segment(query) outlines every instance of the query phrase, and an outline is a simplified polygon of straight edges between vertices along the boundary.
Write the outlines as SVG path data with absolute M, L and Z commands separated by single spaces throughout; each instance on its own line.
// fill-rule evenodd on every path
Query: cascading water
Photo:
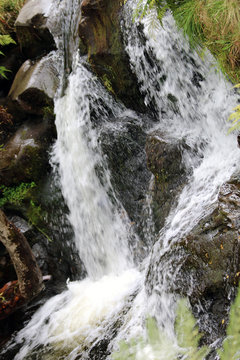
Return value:
M 30 322 L 15 338 L 15 342 L 23 345 L 15 359 L 91 359 L 91 350 L 107 337 L 110 344 L 102 358 L 106 358 L 112 348 L 116 348 L 119 339 L 143 332 L 142 324 L 146 314 L 155 316 L 160 326 L 164 327 L 169 336 L 174 337 L 175 296 L 168 293 L 171 274 L 170 264 L 163 264 L 161 269 L 154 269 L 155 257 L 167 251 L 171 243 L 177 241 L 194 226 L 199 219 L 209 212 L 217 197 L 219 186 L 228 179 L 235 169 L 240 157 L 237 151 L 234 136 L 227 136 L 226 120 L 229 110 L 235 106 L 236 98 L 227 82 L 211 68 L 212 58 L 207 53 L 205 61 L 201 61 L 198 55 L 190 51 L 186 42 L 176 29 L 172 17 L 168 14 L 164 20 L 164 28 L 159 29 L 153 38 L 149 38 L 148 20 L 144 20 L 146 41 L 141 41 L 137 23 L 132 24 L 132 10 L 135 5 L 134 1 L 128 0 L 124 12 L 123 31 L 132 67 L 137 76 L 147 104 L 151 104 L 159 121 L 153 130 L 163 132 L 171 139 L 183 139 L 192 151 L 184 153 L 185 166 L 189 169 L 189 180 L 179 197 L 177 206 L 170 213 L 149 258 L 141 265 L 142 273 L 134 268 L 131 251 L 129 249 L 130 228 L 127 216 L 114 194 L 110 181 L 110 177 L 99 148 L 97 132 L 91 125 L 91 109 L 105 122 L 109 114 L 104 108 L 110 109 L 114 117 L 122 117 L 127 111 L 124 106 L 115 102 L 87 69 L 84 65 L 84 59 L 79 58 L 73 41 L 67 56 L 73 54 L 73 70 L 68 80 L 68 85 L 64 95 L 58 98 L 55 103 L 56 121 L 58 136 L 53 152 L 53 163 L 57 163 L 63 195 L 69 208 L 69 219 L 74 229 L 76 245 L 89 277 L 79 282 L 70 283 L 67 291 L 51 299 L 35 314 Z M 153 264 L 153 270 L 161 274 L 151 296 L 146 295 L 144 282 L 145 272 L 148 268 L 149 264 Z M 61 37 L 58 41 L 60 55 L 63 60 L 63 41 Z M 70 64 L 60 60 L 62 71 Z M 97 175 L 98 166 L 102 168 L 100 179 Z M 165 355 L 165 348 L 158 358 L 163 359 Z M 62 79 L 61 95 L 65 83 Z M 68 8 L 74 8 L 74 1 Z M 115 201 L 110 201 L 109 193 Z M 116 339 L 111 341 L 117 331 Z M 149 360 L 153 356 L 148 352 Z M 197 76 L 199 81 L 192 81 Z

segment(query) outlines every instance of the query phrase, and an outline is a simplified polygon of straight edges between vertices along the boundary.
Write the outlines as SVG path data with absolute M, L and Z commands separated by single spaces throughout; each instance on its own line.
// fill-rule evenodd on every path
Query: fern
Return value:
M 179 301 L 176 322 L 176 332 L 178 341 L 178 345 L 185 350 L 184 352 L 187 357 L 187 359 L 192 360 L 200 360 L 204 359 L 207 355 L 210 350 L 206 347 L 198 348 L 201 337 L 197 326 L 194 318 L 190 310 L 188 309 L 186 300 L 183 299 Z
M 229 324 L 227 328 L 227 337 L 223 344 L 223 350 L 219 351 L 220 359 L 223 360 L 238 360 L 240 357 L 240 291 L 239 291 L 234 303 L 231 308 L 230 313 L 230 317 Z
M 177 343 L 175 339 L 171 339 L 165 332 L 158 329 L 156 321 L 152 318 L 148 318 L 146 322 L 146 329 L 147 334 L 146 339 L 140 338 L 131 339 L 129 342 L 122 341 L 119 346 L 119 352 L 112 353 L 112 360 L 130 360 L 128 359 L 137 360 L 145 360 L 149 358 L 153 360 L 174 360 L 182 358 L 186 360 L 204 360 L 210 350 L 206 347 L 198 347 L 201 336 L 195 323 L 195 320 L 191 312 L 187 306 L 186 300 L 181 300 L 178 306 L 176 322 L 176 327 Z
M 6 204 L 19 205 L 26 197 L 30 189 L 36 187 L 36 184 L 33 182 L 29 183 L 22 183 L 18 186 L 14 187 L 7 187 L 3 185 L 0 186 L 0 191 L 1 195 L 0 200 L 0 207 L 2 207 Z M 2 152 L 5 149 L 1 149 Z
M 16 44 L 16 43 L 12 38 L 10 35 L 0 35 L 0 44 L 1 46 L 5 46 L 11 44 Z
M 5 46 L 11 44 L 16 44 L 16 43 L 12 38 L 10 35 L 0 35 L 0 46 Z M 0 76 L 6 79 L 7 79 L 6 72 L 10 72 L 10 70 L 9 70 L 5 67 L 4 66 L 0 66 Z M 4 55 L 5 54 L 1 51 L 0 50 L 0 55 Z
M 153 23 L 157 28 L 159 25 L 159 21 L 161 25 L 162 25 L 162 20 L 164 16 L 167 9 L 167 5 L 165 1 L 163 0 L 149 0 L 145 1 L 143 0 L 139 0 L 137 7 L 134 14 L 134 19 L 137 18 L 143 19 L 144 16 L 150 17 L 149 21 L 151 24 L 151 17 L 155 16 L 154 17 Z M 155 22 L 155 17 L 158 21 L 158 23 L 156 20 Z
M 7 79 L 6 72 L 10 72 L 12 71 L 3 66 L 0 66 L 0 76 L 1 76 L 6 79 Z
M 134 338 L 127 342 L 121 341 L 119 345 L 119 351 L 112 354 L 112 359 L 115 360 L 145 360 L 149 358 L 149 357 L 153 360 L 175 360 L 179 353 L 178 348 L 174 342 L 163 332 L 159 331 L 156 321 L 152 318 L 148 318 L 146 321 L 146 330 L 147 334 L 146 339 L 142 338 Z
M 229 116 L 228 121 L 232 122 L 231 123 L 231 126 L 228 131 L 228 133 L 231 133 L 232 131 L 240 129 L 240 105 L 239 105 L 234 108 L 233 109 L 234 112 Z M 233 87 L 237 88 L 240 88 L 240 84 L 238 84 Z

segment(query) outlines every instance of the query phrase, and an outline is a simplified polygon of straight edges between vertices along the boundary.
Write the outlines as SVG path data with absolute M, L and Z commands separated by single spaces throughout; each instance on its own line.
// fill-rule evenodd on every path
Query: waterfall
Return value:
M 119 119 L 130 111 L 112 98 L 86 67 L 85 60 L 78 55 L 76 39 L 72 39 L 66 53 L 66 43 L 62 37 L 58 37 L 59 62 L 62 73 L 62 81 L 55 103 L 56 124 L 58 136 L 52 154 L 52 161 L 60 178 L 62 192 L 69 209 L 69 219 L 74 231 L 74 240 L 88 275 L 85 280 L 69 283 L 67 290 L 49 300 L 34 315 L 26 327 L 17 334 L 14 341 L 22 346 L 15 359 L 90 359 L 92 350 L 107 339 L 109 345 L 103 359 L 117 346 L 119 340 L 143 333 L 143 323 L 147 314 L 155 317 L 168 336 L 174 338 L 174 324 L 176 296 L 169 293 L 169 277 L 173 276 L 169 263 L 160 264 L 161 269 L 156 269 L 156 258 L 163 254 L 204 216 L 209 213 L 216 199 L 220 185 L 234 172 L 240 159 L 234 135 L 227 135 L 226 119 L 230 110 L 236 105 L 237 99 L 225 78 L 212 67 L 213 59 L 208 52 L 203 60 L 189 48 L 187 42 L 177 30 L 170 13 L 164 19 L 163 28 L 157 28 L 153 37 L 147 19 L 143 21 L 145 41 L 137 20 L 133 25 L 132 12 L 135 1 L 129 0 L 124 8 L 123 33 L 132 68 L 138 79 L 140 88 L 145 97 L 145 103 L 153 108 L 157 120 L 151 131 L 159 131 L 171 139 L 183 139 L 192 151 L 184 153 L 184 163 L 189 172 L 189 178 L 178 199 L 177 205 L 170 213 L 148 258 L 141 264 L 134 264 L 129 242 L 130 236 L 130 223 L 127 215 L 111 186 L 110 175 L 98 142 L 98 134 L 91 121 L 91 111 L 104 122 L 108 120 L 109 112 Z M 61 4 L 62 16 L 67 19 L 63 33 L 74 33 L 75 17 L 69 22 L 78 1 Z M 145 288 L 146 273 L 150 265 L 153 272 L 162 273 L 152 295 L 147 294 Z M 72 71 L 66 83 L 65 70 L 71 67 Z M 131 116 L 138 116 L 131 110 Z
M 55 162 L 59 163 L 63 195 L 66 200 L 70 212 L 69 219 L 73 227 L 75 235 L 75 242 L 82 260 L 90 277 L 97 278 L 110 273 L 120 273 L 130 266 L 130 254 L 128 254 L 127 240 L 128 236 L 127 227 L 112 204 L 108 196 L 108 189 L 111 187 L 106 169 L 101 183 L 97 176 L 96 169 L 101 161 L 100 148 L 98 150 L 97 135 L 91 126 L 90 117 L 90 102 L 92 107 L 97 103 L 95 98 L 91 98 L 91 92 L 97 94 L 97 87 L 101 85 L 93 80 L 93 76 L 86 70 L 82 64 L 76 62 L 76 68 L 69 79 L 69 84 L 65 95 L 56 101 L 55 108 L 58 139 L 55 145 L 53 154 Z M 114 113 L 120 112 L 117 105 Z M 98 90 L 104 94 L 103 88 Z M 97 111 L 97 105 L 94 110 Z

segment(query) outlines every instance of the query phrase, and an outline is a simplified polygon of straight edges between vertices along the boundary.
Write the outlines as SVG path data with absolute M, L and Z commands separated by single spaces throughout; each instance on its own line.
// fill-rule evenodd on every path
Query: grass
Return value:
M 19 12 L 23 5 L 25 1 L 26 0 L 0 0 L 0 33 L 1 35 L 12 34 L 14 31 L 14 24 Z

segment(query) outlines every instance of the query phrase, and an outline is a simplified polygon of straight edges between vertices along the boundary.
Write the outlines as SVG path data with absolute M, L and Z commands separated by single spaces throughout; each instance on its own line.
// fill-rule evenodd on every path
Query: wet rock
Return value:
M 230 181 L 222 185 L 220 189 L 217 203 L 215 208 L 212 213 L 200 221 L 198 225 L 194 227 L 192 231 L 182 240 L 180 244 L 186 252 L 186 259 L 181 271 L 190 271 L 194 277 L 201 280 L 196 281 L 196 285 L 191 289 L 191 297 L 197 299 L 205 293 L 209 292 L 214 293 L 220 291 L 226 294 L 229 290 L 230 286 L 238 284 L 240 265 L 240 244 L 239 235 L 240 213 L 240 179 L 239 174 L 232 177 Z
M 186 182 L 187 177 L 187 173 L 182 160 L 183 158 L 183 151 L 188 148 L 183 140 L 175 140 L 164 135 L 158 132 L 155 132 L 148 135 L 146 143 L 147 165 L 149 169 L 153 174 L 155 178 L 152 193 L 152 208 L 157 231 L 161 229 L 170 210 L 177 196 Z
M 43 55 L 57 48 L 56 47 L 53 37 L 51 33 L 51 25 L 49 17 L 49 11 L 54 0 L 28 0 L 23 7 L 20 12 L 15 23 L 17 36 L 19 42 L 21 47 L 22 51 L 26 58 L 32 59 Z
M 13 213 L 8 213 L 8 218 L 13 224 L 19 228 L 28 241 L 43 275 L 51 275 L 51 280 L 45 283 L 45 290 L 31 302 L 6 319 L 0 322 L 0 345 L 4 344 L 10 337 L 13 332 L 22 329 L 24 323 L 30 319 L 34 312 L 51 297 L 65 290 L 67 279 L 73 280 L 80 279 L 85 275 L 81 262 L 76 251 L 69 241 L 67 233 L 66 224 L 62 225 L 62 218 L 60 225 L 59 207 L 55 212 L 58 219 L 58 226 L 59 232 L 49 241 L 35 226 L 31 225 L 22 217 Z M 9 269 L 13 268 L 12 264 L 8 261 L 1 269 L 1 261 L 0 268 L 5 276 L 0 283 L 7 278 L 7 281 L 14 279 L 15 272 L 8 273 Z M 8 349 L 9 353 L 3 355 L 5 359 L 12 359 L 19 349 L 17 345 L 16 349 L 13 345 L 13 349 Z M 0 247 L 0 262 L 3 254 L 7 255 L 6 249 Z M 1 281 L 1 273 L 0 278 Z
M 143 210 L 145 195 L 148 189 L 151 175 L 146 166 L 146 155 L 144 150 L 146 138 L 146 134 L 141 125 L 136 119 L 128 118 L 124 118 L 120 119 L 115 119 L 105 127 L 101 134 L 101 144 L 103 151 L 107 156 L 108 164 L 111 174 L 111 180 L 114 188 L 117 192 L 122 203 L 127 212 L 130 219 L 135 224 L 139 234 L 142 232 Z
M 226 326 L 230 304 L 239 281 L 240 273 L 240 236 L 239 232 L 240 212 L 240 173 L 233 176 L 229 181 L 222 185 L 219 191 L 218 199 L 209 215 L 205 216 L 181 241 L 172 245 L 161 257 L 156 255 L 161 251 L 158 245 L 153 254 L 148 276 L 147 281 L 149 291 L 152 292 L 159 282 L 162 282 L 162 270 L 165 266 L 168 273 L 171 273 L 172 281 L 169 287 L 169 291 L 173 291 L 179 293 L 183 296 L 188 296 L 193 307 L 194 313 L 199 319 L 200 330 L 204 333 L 203 341 L 208 344 L 215 341 L 220 337 L 225 335 Z
M 22 65 L 17 74 L 8 95 L 9 99 L 9 108 L 13 108 L 16 107 L 17 111 L 21 110 L 24 114 L 28 113 L 32 114 L 43 115 L 46 110 L 53 107 L 53 101 L 59 82 L 55 63 L 54 54 L 52 54 L 41 59 L 41 60 L 34 62 L 28 60 Z
M 101 79 L 106 88 L 118 98 L 123 101 L 126 106 L 138 110 L 145 109 L 137 84 L 137 80 L 130 69 L 129 60 L 125 52 L 120 29 L 120 13 L 123 2 L 120 0 L 113 1 L 105 0 L 83 0 L 81 7 L 81 17 L 79 27 L 79 35 L 81 39 L 81 50 L 88 54 L 89 61 L 93 70 Z
M 37 181 L 47 173 L 49 167 L 48 160 L 48 156 L 47 152 L 50 144 L 53 138 L 53 125 L 46 120 L 45 121 L 27 122 L 19 128 L 16 132 L 0 150 L 0 183 L 7 186 L 19 184 L 22 182 Z

